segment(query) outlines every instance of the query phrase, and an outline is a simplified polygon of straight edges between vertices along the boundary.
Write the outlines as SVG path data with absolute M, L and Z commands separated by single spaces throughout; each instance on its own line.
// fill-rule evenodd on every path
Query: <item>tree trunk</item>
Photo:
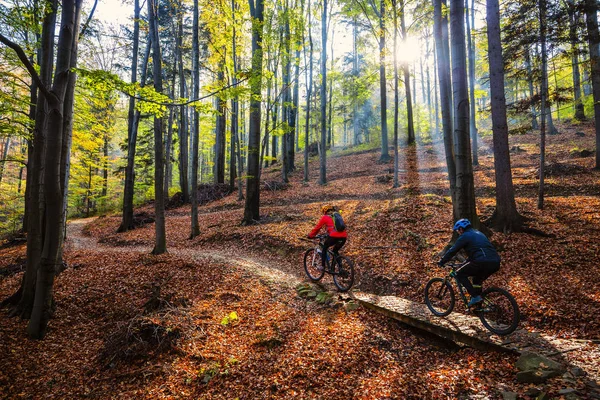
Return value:
M 387 118 L 387 98 L 386 75 L 386 70 L 385 65 L 386 61 L 385 36 L 385 0 L 380 0 L 379 21 L 380 21 L 379 30 L 379 48 L 380 70 L 380 90 L 381 112 L 381 155 L 379 159 L 379 163 L 386 163 L 390 160 L 388 139 Z
M 238 109 L 238 98 L 237 94 L 231 99 L 231 112 L 230 143 L 230 189 L 233 193 L 237 176 L 236 165 L 236 146 L 239 114 Z M 231 0 L 231 9 L 233 22 L 232 25 L 232 65 L 233 69 L 232 78 L 232 83 L 233 87 L 237 87 L 237 53 L 236 20 L 235 15 L 236 11 L 235 0 Z
M 539 186 L 538 197 L 538 209 L 542 210 L 544 207 L 545 183 L 545 158 L 546 124 L 549 120 L 547 114 L 549 110 L 547 106 L 548 88 L 547 61 L 546 41 L 547 27 L 547 5 L 546 0 L 539 0 L 540 35 L 541 49 L 541 70 L 542 74 L 541 87 L 541 110 L 543 110 L 541 121 L 540 148 Z
M 152 254 L 158 255 L 166 252 L 166 243 L 165 212 L 164 208 L 165 202 L 163 190 L 164 170 L 163 135 L 163 118 L 155 115 L 154 118 L 154 141 L 155 163 L 155 200 L 154 204 L 155 216 L 155 245 Z M 151 37 L 152 35 L 152 50 L 154 88 L 157 93 L 162 93 L 163 89 L 162 80 L 162 70 L 160 44 L 158 30 L 158 4 L 153 0 L 148 0 L 148 15 Z
M 572 0 L 567 0 L 567 9 L 569 16 L 569 39 L 571 47 L 571 58 L 573 82 L 574 104 L 574 108 L 575 112 L 574 117 L 581 121 L 586 119 L 581 93 L 581 82 L 579 66 L 579 40 L 577 32 L 577 23 L 579 19 L 579 12 L 576 11 L 574 1 Z
M 291 92 L 290 86 L 291 66 L 291 54 L 290 50 L 291 46 L 290 40 L 291 40 L 289 13 L 289 1 L 286 1 L 284 13 L 284 36 L 282 58 L 282 78 L 283 78 L 281 123 L 284 130 L 284 134 L 282 138 L 282 180 L 286 183 L 289 181 L 288 174 L 291 170 L 291 162 L 290 158 L 293 153 L 293 139 L 292 142 L 292 149 L 290 149 L 290 135 L 292 135 L 292 128 L 290 124 L 290 114 Z
M 198 215 L 198 172 L 199 142 L 199 113 L 195 106 L 193 110 L 194 116 L 193 121 L 192 144 L 191 148 L 192 152 L 191 191 L 191 224 L 190 239 L 194 238 L 200 234 Z M 200 76 L 199 71 L 199 25 L 198 21 L 199 15 L 199 0 L 194 0 L 193 5 L 192 59 L 192 69 L 193 79 L 192 96 L 194 100 L 199 98 L 199 80 Z
M 442 15 L 442 8 L 446 9 L 446 3 L 442 0 L 434 0 L 434 32 L 437 60 L 437 72 L 439 77 L 440 95 L 440 104 L 442 116 L 442 127 L 446 160 L 448 172 L 448 176 L 453 207 L 453 218 L 457 220 L 456 181 L 456 167 L 454 155 L 454 146 L 451 97 L 452 92 L 450 71 L 448 41 L 448 20 L 446 14 Z
M 70 78 L 71 59 L 73 46 L 76 46 L 79 32 L 78 28 L 81 5 L 81 0 L 63 0 L 61 23 L 56 56 L 56 69 L 52 87 L 51 96 L 45 95 L 49 108 L 47 131 L 47 143 L 44 164 L 44 200 L 46 207 L 44 241 L 36 280 L 34 301 L 30 319 L 27 330 L 30 338 L 43 339 L 47 330 L 47 324 L 53 313 L 53 289 L 54 279 L 58 269 L 62 264 L 61 256 L 64 230 L 63 205 L 63 197 L 61 177 L 61 164 L 67 161 L 61 157 L 62 151 L 65 96 Z
M 35 297 L 36 281 L 44 244 L 45 209 L 44 192 L 44 157 L 47 138 L 47 132 L 45 128 L 48 118 L 47 95 L 40 93 L 37 97 L 37 103 L 35 107 L 35 123 L 33 131 L 33 145 L 28 147 L 28 160 L 26 198 L 27 206 L 27 253 L 26 270 L 23 276 L 20 289 L 14 294 L 2 302 L 3 305 L 14 305 L 10 312 L 10 316 L 19 316 L 23 319 L 28 319 L 31 315 Z M 50 87 L 54 57 L 54 37 L 58 4 L 56 0 L 46 4 L 40 42 L 42 47 L 38 51 L 39 78 L 44 87 Z
M 291 129 L 288 148 L 289 170 L 291 172 L 296 170 L 295 161 L 296 148 L 298 147 L 298 143 L 296 139 L 298 135 L 297 122 L 298 124 L 299 88 L 299 79 L 300 53 L 300 49 L 302 42 L 298 39 L 299 35 L 295 32 L 297 37 L 296 44 L 295 58 L 293 63 L 294 67 L 294 72 L 292 96 L 292 104 L 289 113 L 289 124 Z M 304 1 L 302 0 L 301 3 L 301 16 L 304 11 Z
M 525 62 L 527 70 L 528 83 L 529 87 L 529 92 L 530 100 L 534 98 L 535 94 L 533 82 L 533 74 L 531 62 L 531 58 L 529 48 L 525 52 Z M 532 129 L 538 129 L 538 125 L 536 109 L 533 100 L 531 105 L 532 123 Z
M 252 223 L 260 218 L 259 208 L 260 204 L 259 157 L 260 147 L 261 103 L 262 79 L 262 61 L 263 57 L 262 48 L 262 39 L 264 15 L 264 11 L 263 0 L 249 0 L 252 20 L 252 59 L 250 89 L 251 93 L 250 108 L 250 122 L 248 138 L 248 157 L 246 198 L 243 223 L 247 225 Z
M 1 156 L 0 157 L 0 184 L 2 181 L 3 173 L 4 169 L 4 165 L 5 163 L 1 161 L 5 161 L 8 155 L 8 153 L 10 149 L 10 137 L 7 137 L 5 140 L 4 148 Z
M 306 92 L 306 106 L 305 129 L 304 163 L 304 182 L 308 182 L 309 178 L 308 160 L 309 156 L 308 152 L 309 146 L 310 121 L 311 101 L 313 82 L 313 51 L 312 28 L 311 0 L 308 0 L 307 12 L 308 16 L 308 37 L 310 53 L 308 64 L 308 75 L 306 79 L 306 83 L 307 87 Z M 305 60 L 306 58 L 306 46 L 305 48 Z
M 321 37 L 322 41 L 321 52 L 321 89 L 320 118 L 321 128 L 320 151 L 319 185 L 324 185 L 327 183 L 326 172 L 327 170 L 326 165 L 326 111 L 327 101 L 326 97 L 327 91 L 327 69 L 326 65 L 327 57 L 327 0 L 323 0 L 322 5 Z
M 407 118 L 407 142 L 409 146 L 415 143 L 415 132 L 413 118 L 413 112 L 412 97 L 410 83 L 410 75 L 408 62 L 403 62 L 402 66 L 404 78 L 404 83 L 406 96 Z M 402 39 L 403 44 L 406 45 L 407 36 L 407 32 L 405 18 L 405 0 L 400 0 L 400 16 Z
M 426 96 L 428 120 L 429 134 L 432 140 L 434 138 L 432 126 L 433 126 L 432 117 L 432 112 L 431 91 L 431 87 L 429 63 L 430 51 L 430 47 L 429 34 L 426 39 L 426 53 L 425 62 L 426 68 L 425 66 L 426 84 L 426 92 L 427 96 Z
M 594 103 L 594 111 L 596 142 L 596 158 L 595 169 L 600 169 L 600 53 L 599 49 L 600 41 L 600 34 L 598 26 L 598 20 L 597 16 L 598 8 L 598 3 L 594 0 L 585 0 L 586 20 L 586 24 L 588 32 L 588 38 L 590 57 L 592 84 L 592 88 Z
M 353 76 L 356 81 L 358 77 L 358 23 L 356 15 L 353 19 Z M 357 98 L 353 98 L 353 131 L 354 133 L 353 138 L 353 142 L 354 146 L 358 146 L 360 143 L 359 112 L 358 102 Z M 358 92 L 358 87 L 354 89 Z M 312 41 L 311 43 L 311 49 L 312 47 Z
M 452 53 L 451 52 L 452 66 L 453 98 L 454 110 L 454 142 L 456 170 L 456 190 L 457 218 L 468 218 L 475 228 L 479 228 L 479 220 L 477 216 L 475 201 L 474 184 L 469 133 L 469 107 L 467 79 L 464 16 L 464 0 L 451 0 L 450 5 L 451 39 Z
M 437 51 L 434 43 L 434 48 L 433 52 L 434 60 L 433 64 L 434 68 L 433 75 L 433 86 L 434 102 L 435 124 L 435 137 L 438 138 L 441 136 L 440 129 L 439 106 L 438 83 L 438 64 Z
M 134 183 L 134 171 L 135 153 L 137 137 L 137 125 L 135 122 L 136 113 L 135 108 L 135 97 L 129 97 L 128 124 L 128 132 L 127 165 L 125 171 L 125 175 L 122 222 L 116 232 L 122 232 L 133 229 L 133 205 Z M 131 83 L 137 83 L 137 75 L 139 44 L 139 25 L 141 6 L 140 8 L 139 0 L 135 0 L 134 13 L 133 50 L 132 56 L 131 73 Z M 145 57 L 144 64 L 144 70 L 146 68 L 148 57 Z M 150 43 L 148 43 L 146 54 L 149 54 Z
M 173 167 L 171 162 L 173 146 L 173 128 L 174 110 L 170 107 L 168 111 L 169 115 L 167 121 L 168 121 L 167 132 L 165 146 L 165 169 L 164 192 L 164 197 L 168 202 L 169 196 L 169 191 L 171 184 L 171 180 Z
M 394 122 L 393 120 L 394 128 L 393 138 L 394 156 L 394 163 L 393 186 L 395 188 L 399 187 L 399 179 L 398 175 L 399 163 L 398 136 L 398 132 L 399 128 L 398 124 L 399 112 L 399 85 L 398 62 L 397 46 L 398 28 L 398 20 L 397 15 L 396 0 L 392 0 L 393 18 L 394 31 L 393 38 L 393 47 L 394 69 Z
M 499 0 L 487 0 L 487 29 L 491 103 L 494 155 L 495 178 L 496 184 L 496 209 L 492 218 L 492 224 L 496 229 L 506 233 L 522 230 L 522 218 L 517 211 L 514 194 L 510 158 L 504 82 L 504 63 L 501 44 Z
M 473 165 L 479 165 L 478 156 L 478 136 L 476 124 L 475 95 L 475 44 L 474 39 L 472 36 L 472 21 L 469 17 L 470 15 L 468 5 L 469 0 L 465 0 L 465 14 L 467 34 L 469 82 L 470 126 L 470 133 L 472 144 L 472 155 Z M 471 15 L 474 14 L 474 10 L 471 10 Z
M 225 134 L 226 126 L 226 122 L 225 109 L 226 105 L 225 101 L 219 97 L 216 98 L 217 105 L 216 128 L 215 157 L 214 175 L 215 183 L 221 184 L 225 183 L 225 144 L 226 138 Z M 218 73 L 218 81 L 222 84 L 224 80 L 224 73 L 221 69 Z
M 189 146 L 188 141 L 188 133 L 189 125 L 187 119 L 187 106 L 179 106 L 179 112 L 180 116 L 179 121 L 179 152 L 180 186 L 182 194 L 182 199 L 184 203 L 189 203 L 190 199 L 189 192 L 188 169 L 188 163 L 189 155 L 188 150 Z M 183 4 L 179 2 L 178 9 L 178 31 L 176 43 L 176 51 L 178 62 L 179 88 L 179 94 L 180 98 L 186 98 L 186 84 L 184 71 L 182 51 L 183 31 Z M 168 158 L 165 163 L 169 163 Z

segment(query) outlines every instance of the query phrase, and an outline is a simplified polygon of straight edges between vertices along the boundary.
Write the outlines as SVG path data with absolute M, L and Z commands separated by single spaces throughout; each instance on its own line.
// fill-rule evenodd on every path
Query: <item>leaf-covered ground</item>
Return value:
M 201 236 L 188 241 L 190 220 L 187 206 L 167 211 L 168 255 L 150 256 L 155 226 L 151 224 L 123 234 L 114 233 L 119 224 L 118 216 L 103 217 L 86 227 L 85 232 L 92 238 L 69 245 L 66 257 L 69 267 L 56 281 L 57 313 L 43 342 L 26 340 L 26 322 L 8 318 L 4 310 L 0 317 L 0 398 L 63 398 L 342 398 L 501 398 L 503 391 L 516 391 L 523 396 L 531 387 L 516 382 L 513 356 L 455 347 L 361 308 L 354 311 L 338 300 L 323 305 L 299 296 L 291 280 L 303 278 L 301 259 L 307 243 L 300 240 L 318 219 L 321 204 L 329 201 L 341 207 L 351 235 L 344 252 L 356 261 L 359 273 L 356 284 L 360 290 L 399 295 L 421 302 L 424 283 L 439 272 L 433 262 L 450 237 L 451 215 L 441 144 L 401 149 L 400 188 L 392 189 L 392 164 L 377 164 L 379 151 L 352 154 L 336 153 L 328 159 L 328 186 L 317 185 L 317 159 L 311 161 L 311 181 L 303 185 L 301 169 L 292 174 L 288 189 L 261 191 L 261 222 L 252 226 L 240 226 L 244 207 L 234 194 L 200 208 Z M 571 157 L 570 150 L 594 149 L 590 127 L 564 128 L 561 135 L 549 137 L 546 210 L 537 210 L 537 135 L 511 137 L 513 169 L 519 210 L 530 219 L 528 225 L 555 237 L 495 233 L 492 238 L 502 254 L 502 270 L 489 280 L 512 291 L 523 313 L 523 327 L 550 335 L 580 339 L 599 339 L 600 255 L 600 173 L 592 170 L 594 158 Z M 484 145 L 475 171 L 479 213 L 489 218 L 494 206 L 493 157 Z M 25 252 L 20 246 L 0 250 L 0 271 L 12 271 L 0 275 L 0 298 L 4 298 L 18 289 L 22 275 L 18 270 Z M 289 281 L 254 272 L 232 259 L 243 255 L 259 264 L 273 266 L 287 273 Z M 263 175 L 264 182 L 280 180 L 277 164 Z M 555 378 L 545 389 L 555 396 L 565 383 Z M 585 393 L 586 385 L 580 378 L 571 385 Z M 586 137 L 575 136 L 576 131 L 585 131 Z M 198 257 L 202 252 L 220 257 Z M 95 246 L 83 252 L 79 246 Z M 141 209 L 152 214 L 152 206 Z

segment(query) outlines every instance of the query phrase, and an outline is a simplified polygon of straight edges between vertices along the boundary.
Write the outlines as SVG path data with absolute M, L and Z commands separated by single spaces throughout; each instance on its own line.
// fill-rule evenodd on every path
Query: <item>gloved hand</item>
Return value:
M 444 264 L 441 260 L 440 261 L 439 260 L 437 264 L 439 267 L 443 267 L 444 265 Z

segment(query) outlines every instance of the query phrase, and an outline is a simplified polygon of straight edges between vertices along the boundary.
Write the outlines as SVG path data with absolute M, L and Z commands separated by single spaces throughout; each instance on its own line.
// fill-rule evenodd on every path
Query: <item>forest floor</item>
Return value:
M 515 392 L 524 399 L 541 389 L 557 399 L 566 382 L 559 376 L 540 386 L 516 382 L 515 356 L 457 346 L 361 308 L 353 309 L 336 297 L 326 305 L 301 297 L 293 287 L 303 281 L 302 252 L 309 246 L 301 240 L 318 220 L 322 203 L 332 202 L 341 208 L 349 230 L 349 240 L 343 251 L 357 262 L 356 288 L 366 292 L 395 295 L 422 302 L 423 288 L 428 279 L 441 273 L 434 263 L 450 238 L 452 219 L 441 143 L 400 149 L 400 188 L 392 188 L 393 163 L 378 164 L 379 151 L 337 152 L 328 158 L 328 185 L 317 185 L 318 159 L 310 160 L 310 183 L 302 183 L 301 158 L 286 189 L 261 191 L 261 220 L 254 226 L 240 226 L 244 205 L 234 194 L 200 207 L 201 236 L 189 241 L 189 206 L 167 211 L 168 254 L 151 256 L 155 228 L 152 223 L 118 235 L 119 215 L 71 223 L 66 254 L 67 268 L 56 280 L 57 311 L 44 341 L 26 340 L 25 321 L 7 318 L 6 310 L 0 316 L 0 398 L 334 398 L 395 398 L 399 399 L 502 398 L 504 392 Z M 518 206 L 530 226 L 549 236 L 494 233 L 492 239 L 503 259 L 502 268 L 487 283 L 507 287 L 517 299 L 523 315 L 522 328 L 548 335 L 596 343 L 600 338 L 600 173 L 592 170 L 594 159 L 575 152 L 595 148 L 591 125 L 584 124 L 576 127 L 562 127 L 560 135 L 548 137 L 545 210 L 537 210 L 538 135 L 511 136 L 513 173 Z M 477 203 L 482 220 L 490 216 L 495 203 L 493 161 L 489 138 L 485 138 L 479 152 L 481 165 L 475 168 Z M 24 256 L 23 245 L 0 248 L 0 298 L 5 298 L 19 287 Z M 590 382 L 581 376 L 568 384 L 584 398 L 589 395 Z M 279 164 L 264 171 L 263 182 L 280 181 Z M 153 214 L 151 204 L 136 211 Z M 586 357 L 585 347 L 573 356 Z M 333 291 L 329 277 L 324 284 Z

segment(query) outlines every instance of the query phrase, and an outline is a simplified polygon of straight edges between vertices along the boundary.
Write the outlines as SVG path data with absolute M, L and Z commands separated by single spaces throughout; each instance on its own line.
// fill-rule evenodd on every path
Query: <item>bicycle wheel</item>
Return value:
M 441 317 L 449 315 L 453 310 L 455 303 L 455 294 L 452 285 L 444 278 L 436 277 L 438 278 L 433 278 L 426 284 L 425 291 L 425 302 L 430 311 L 435 315 Z
M 304 269 L 308 277 L 313 281 L 317 281 L 321 280 L 324 274 L 324 271 L 322 267 L 321 253 L 317 253 L 314 248 L 306 251 L 304 257 Z
M 334 262 L 335 266 L 334 267 L 335 271 L 333 275 L 333 280 L 336 287 L 342 292 L 348 291 L 352 286 L 354 282 L 354 276 L 355 274 L 353 262 L 349 258 L 342 256 L 338 256 L 336 261 Z
M 485 327 L 492 332 L 498 335 L 507 335 L 513 332 L 518 326 L 520 319 L 520 314 L 518 306 L 513 296 L 507 291 L 500 288 L 492 287 L 485 290 L 482 294 L 483 301 L 479 307 L 474 312 L 480 319 Z

